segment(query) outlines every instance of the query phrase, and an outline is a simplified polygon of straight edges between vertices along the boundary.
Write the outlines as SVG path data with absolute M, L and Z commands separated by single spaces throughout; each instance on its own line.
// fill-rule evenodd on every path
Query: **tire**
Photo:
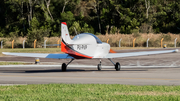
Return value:
M 97 64 L 99 65 L 97 67 L 100 72 L 102 68 L 101 64 Z
M 61 69 L 63 70 L 61 71 L 66 71 L 67 65 L 64 63 L 63 62 Z
M 120 69 L 121 67 L 119 62 L 117 62 L 115 66 L 116 71 L 120 71 Z

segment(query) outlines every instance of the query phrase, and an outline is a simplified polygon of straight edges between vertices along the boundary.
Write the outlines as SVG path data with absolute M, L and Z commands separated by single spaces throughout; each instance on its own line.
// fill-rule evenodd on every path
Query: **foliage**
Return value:
M 162 33 L 161 38 L 164 38 L 163 41 L 171 41 L 171 36 L 168 34 L 163 34 Z
M 68 12 L 61 13 L 61 21 L 62 21 L 67 23 L 67 25 L 71 26 L 73 21 L 75 20 L 73 13 L 70 11 L 66 11 Z
M 152 26 L 145 23 L 141 23 L 143 24 L 140 26 L 140 33 L 153 33 L 153 31 Z M 159 30 L 156 30 L 156 32 L 159 32 Z
M 15 36 L 19 36 L 26 37 L 30 30 L 36 29 L 37 30 L 48 29 L 49 33 L 49 37 L 54 36 L 60 36 L 60 26 L 61 22 L 67 22 L 67 24 L 70 29 L 70 34 L 73 35 L 75 34 L 74 27 L 78 26 L 76 29 L 78 33 L 85 32 L 105 34 L 107 33 L 110 34 L 118 33 L 131 34 L 137 31 L 141 33 L 168 33 L 168 32 L 176 34 L 176 33 L 180 33 L 180 0 L 146 0 L 150 2 L 150 7 L 147 13 L 146 2 L 143 0 L 48 0 L 51 2 L 47 2 L 47 0 L 1 0 L 0 5 L 0 21 L 0 37 L 5 37 L 14 35 Z
M 161 39 L 159 38 L 157 39 L 153 40 L 155 39 L 150 39 L 148 43 L 149 45 L 149 47 L 160 47 L 161 45 L 160 41 L 161 43 Z
M 75 22 L 73 22 L 72 26 L 69 28 L 69 31 L 71 33 L 71 35 L 76 35 L 76 34 L 79 34 L 81 32 L 81 27 L 78 20 L 78 22 L 75 21 Z M 75 32 L 75 30 L 77 31 Z M 75 29 L 74 29 L 75 28 Z M 76 33 L 77 32 L 77 33 Z
M 115 34 L 117 31 L 117 27 L 113 26 L 112 25 L 110 33 L 113 34 Z
M 82 28 L 81 32 L 90 33 L 94 33 L 94 29 L 91 27 L 89 27 L 89 26 L 86 22 Z
M 72 26 L 69 28 L 69 31 L 71 33 L 71 35 L 76 35 L 76 32 L 77 32 L 77 34 L 85 32 L 84 33 L 94 33 L 94 29 L 91 26 L 89 27 L 87 23 L 84 23 L 84 26 L 82 26 L 82 27 L 80 26 L 80 22 L 78 21 L 77 23 L 76 21 L 72 24 Z M 77 31 L 75 32 L 75 31 Z M 75 29 L 74 29 L 75 28 Z
M 142 36 L 136 31 L 138 30 L 134 30 L 133 37 L 136 38 Z
M 2 29 L 0 27 L 0 37 L 3 37 L 4 36 L 3 33 Z
M 180 42 L 177 42 L 176 46 L 179 47 L 180 47 Z
M 44 40 L 44 37 L 48 36 L 50 31 L 49 29 L 44 26 L 43 25 L 40 29 L 40 25 L 37 19 L 35 18 L 37 17 L 34 17 L 31 22 L 31 27 L 28 31 L 26 45 L 27 43 L 27 47 L 33 47 L 33 44 L 36 39 L 36 47 L 41 47 L 42 44 Z
M 34 30 L 29 30 L 27 35 L 27 39 L 26 43 L 28 47 L 33 47 L 33 44 L 36 39 L 36 47 L 41 47 L 41 45 L 42 45 L 44 41 L 44 37 L 47 36 L 48 32 L 49 34 L 48 30 L 38 29 L 32 29 Z

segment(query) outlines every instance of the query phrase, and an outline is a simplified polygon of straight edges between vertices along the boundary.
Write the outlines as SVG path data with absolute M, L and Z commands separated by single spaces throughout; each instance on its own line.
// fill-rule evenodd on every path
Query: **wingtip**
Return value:
M 2 52 L 2 54 L 8 54 L 10 52 Z
M 176 53 L 180 50 L 177 49 L 175 49 L 174 52 Z

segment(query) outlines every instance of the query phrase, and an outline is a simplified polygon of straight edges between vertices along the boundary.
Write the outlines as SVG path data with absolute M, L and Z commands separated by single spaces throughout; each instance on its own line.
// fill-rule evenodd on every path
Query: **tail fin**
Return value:
M 64 42 L 68 44 L 72 43 L 71 42 L 71 40 L 68 29 L 66 22 L 62 22 L 61 25 L 61 37 Z

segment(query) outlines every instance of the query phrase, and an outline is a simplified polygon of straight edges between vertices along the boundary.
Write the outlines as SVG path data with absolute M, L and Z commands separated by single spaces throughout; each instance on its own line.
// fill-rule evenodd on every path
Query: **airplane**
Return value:
M 122 53 L 116 53 L 112 50 L 110 49 L 110 45 L 107 43 L 102 42 L 98 37 L 93 34 L 89 33 L 82 33 L 77 35 L 72 39 L 71 40 L 70 36 L 66 22 L 62 22 L 61 25 L 61 51 L 65 53 L 59 54 L 40 53 L 19 53 L 1 52 L 6 55 L 23 56 L 27 57 L 44 58 L 63 59 L 72 59 L 66 64 L 67 63 L 62 63 L 61 69 L 62 71 L 66 71 L 67 69 L 67 67 L 73 60 L 78 59 L 93 59 L 95 58 L 100 60 L 100 62 L 97 66 L 97 69 L 100 71 L 102 68 L 101 64 L 101 60 L 102 58 L 106 58 L 110 60 L 114 66 L 114 67 L 116 71 L 120 71 L 120 69 L 121 67 L 119 62 L 114 63 L 112 60 L 112 58 L 117 58 L 135 56 L 147 55 L 156 54 L 169 53 L 178 52 L 178 50 L 171 50 L 153 51 L 134 52 Z

